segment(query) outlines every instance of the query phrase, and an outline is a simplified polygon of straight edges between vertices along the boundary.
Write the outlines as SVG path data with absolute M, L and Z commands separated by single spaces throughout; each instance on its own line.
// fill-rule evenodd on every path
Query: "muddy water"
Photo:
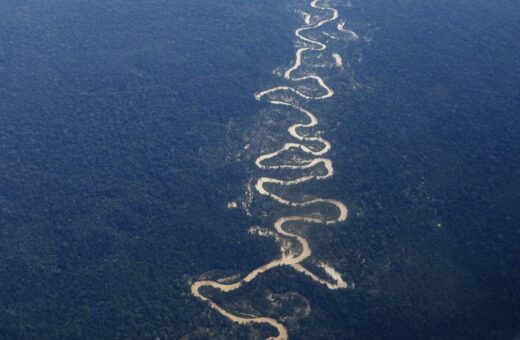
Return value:
M 267 177 L 262 177 L 257 180 L 255 188 L 258 193 L 268 197 L 283 205 L 298 207 L 325 204 L 335 207 L 337 212 L 335 217 L 320 217 L 301 215 L 283 216 L 274 223 L 274 231 L 281 237 L 289 238 L 299 245 L 299 251 L 281 251 L 280 257 L 255 269 L 235 283 L 230 283 L 208 280 L 194 282 L 191 287 L 192 295 L 208 303 L 210 307 L 232 321 L 241 324 L 268 324 L 277 330 L 277 335 L 268 339 L 287 340 L 289 336 L 286 327 L 280 322 L 273 318 L 258 316 L 238 316 L 226 310 L 206 297 L 201 292 L 202 287 L 211 287 L 222 292 L 230 292 L 238 289 L 252 281 L 259 275 L 279 266 L 290 266 L 299 272 L 303 273 L 316 282 L 324 285 L 331 289 L 348 288 L 347 284 L 336 270 L 328 264 L 320 263 L 318 265 L 330 279 L 330 281 L 321 278 L 306 268 L 302 262 L 312 255 L 312 250 L 307 240 L 302 236 L 284 229 L 287 223 L 297 223 L 329 225 L 342 222 L 347 219 L 348 211 L 346 205 L 336 199 L 318 198 L 302 201 L 292 201 L 274 193 L 272 188 L 278 186 L 294 186 L 312 180 L 324 180 L 334 175 L 333 162 L 329 159 L 324 157 L 331 148 L 331 143 L 320 136 L 311 137 L 300 134 L 300 130 L 312 128 L 319 124 L 318 120 L 312 112 L 292 102 L 284 101 L 282 94 L 289 93 L 304 100 L 324 100 L 333 96 L 334 92 L 321 77 L 315 74 L 309 74 L 299 77 L 294 77 L 293 73 L 301 68 L 304 54 L 310 51 L 323 51 L 327 50 L 327 45 L 317 40 L 312 39 L 305 35 L 306 31 L 315 30 L 328 23 L 338 19 L 338 10 L 324 5 L 319 5 L 319 0 L 312 0 L 311 5 L 323 19 L 312 24 L 310 14 L 304 13 L 305 26 L 297 29 L 294 34 L 305 46 L 296 51 L 294 64 L 283 74 L 285 79 L 296 83 L 301 82 L 313 84 L 313 91 L 318 91 L 319 95 L 311 95 L 289 86 L 278 86 L 258 92 L 254 97 L 259 101 L 263 100 L 273 105 L 285 107 L 289 110 L 297 110 L 307 117 L 308 122 L 295 124 L 289 127 L 288 132 L 298 142 L 288 142 L 279 150 L 261 155 L 257 158 L 255 163 L 258 168 L 264 170 L 280 169 L 295 170 L 313 168 L 321 164 L 326 170 L 325 174 L 304 176 L 291 180 L 286 180 Z M 263 163 L 292 149 L 296 149 L 314 158 L 289 164 L 266 165 Z M 337 25 L 338 31 L 347 32 L 344 22 Z M 321 147 L 307 147 L 304 142 L 310 142 Z

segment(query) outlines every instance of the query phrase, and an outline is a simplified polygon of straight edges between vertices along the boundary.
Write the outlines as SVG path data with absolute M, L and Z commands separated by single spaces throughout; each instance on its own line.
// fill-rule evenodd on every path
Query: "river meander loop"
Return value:
M 276 329 L 277 334 L 268 339 L 285 340 L 289 338 L 287 328 L 279 321 L 273 318 L 258 316 L 240 316 L 226 310 L 202 294 L 201 289 L 205 287 L 211 287 L 222 292 L 230 292 L 236 290 L 255 279 L 259 275 L 279 266 L 289 266 L 331 289 L 347 288 L 347 284 L 338 272 L 328 265 L 322 263 L 318 265 L 329 275 L 330 281 L 322 279 L 303 266 L 302 262 L 312 255 L 312 251 L 307 240 L 302 236 L 283 228 L 289 223 L 298 223 L 328 225 L 342 222 L 347 219 L 348 211 L 346 205 L 336 199 L 321 198 L 299 201 L 290 200 L 275 193 L 272 188 L 278 186 L 293 186 L 313 180 L 323 180 L 331 177 L 334 173 L 332 161 L 324 156 L 331 150 L 331 143 L 320 136 L 309 136 L 301 134 L 301 130 L 313 128 L 318 124 L 318 120 L 312 112 L 291 101 L 284 100 L 282 94 L 289 94 L 305 100 L 324 100 L 333 96 L 334 92 L 321 77 L 315 74 L 309 74 L 298 77 L 292 75 L 300 69 L 306 53 L 327 50 L 327 45 L 304 34 L 338 19 L 338 11 L 333 8 L 319 5 L 319 0 L 313 0 L 310 5 L 316 10 L 324 13 L 325 18 L 313 23 L 310 16 L 305 17 L 306 26 L 296 29 L 295 35 L 303 45 L 296 53 L 294 63 L 284 74 L 284 78 L 295 83 L 304 82 L 314 84 L 313 94 L 288 86 L 278 86 L 261 91 L 254 95 L 257 100 L 290 110 L 297 110 L 307 117 L 307 121 L 291 125 L 288 129 L 289 134 L 297 141 L 285 143 L 279 150 L 261 155 L 255 161 L 256 166 L 262 170 L 286 169 L 290 170 L 311 169 L 321 164 L 325 169 L 325 173 L 307 175 L 290 180 L 267 177 L 260 177 L 256 182 L 255 188 L 258 193 L 286 206 L 297 207 L 317 206 L 326 204 L 335 208 L 336 216 L 292 215 L 279 218 L 274 224 L 274 229 L 278 236 L 288 238 L 298 245 L 298 251 L 281 252 L 280 257 L 253 270 L 235 283 L 225 283 L 209 280 L 195 281 L 191 286 L 192 295 L 199 299 L 208 303 L 211 308 L 232 321 L 241 324 L 267 324 Z M 293 149 L 302 152 L 313 159 L 285 164 L 266 164 L 268 160 L 274 159 L 283 153 Z

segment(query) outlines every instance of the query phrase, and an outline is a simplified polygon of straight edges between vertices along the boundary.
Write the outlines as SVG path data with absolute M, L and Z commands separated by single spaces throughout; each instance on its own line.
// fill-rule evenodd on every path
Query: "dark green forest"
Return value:
M 306 1 L 194 0 L 109 1 L 105 0 L 1 0 L 0 5 L 0 249 L 0 339 L 256 339 L 272 335 L 271 328 L 236 326 L 190 295 L 190 282 L 204 275 L 213 278 L 245 273 L 279 255 L 274 241 L 248 234 L 251 225 L 263 225 L 262 211 L 277 213 L 276 206 L 256 198 L 252 218 L 240 209 L 227 209 L 227 203 L 242 196 L 251 177 L 258 176 L 253 164 L 255 148 L 245 156 L 243 150 L 254 132 L 269 128 L 259 118 L 264 105 L 255 101 L 252 94 L 277 82 L 272 69 L 290 66 L 295 50 L 294 30 L 304 24 L 296 10 L 311 10 Z M 347 24 L 362 37 L 354 43 L 330 42 L 330 47 L 350 63 L 342 72 L 324 70 L 323 75 L 336 92 L 334 99 L 310 104 L 331 144 L 336 174 L 329 181 L 308 186 L 308 190 L 344 201 L 350 208 L 349 220 L 342 225 L 308 230 L 315 256 L 334 264 L 356 288 L 331 292 L 288 268 L 273 270 L 239 292 L 227 295 L 210 292 L 214 299 L 240 313 L 263 312 L 275 316 L 292 315 L 286 322 L 292 339 L 514 339 L 520 335 L 520 101 L 520 5 L 517 1 L 447 0 L 406 1 L 354 0 L 350 3 L 331 1 Z M 283 296 L 296 293 L 275 309 L 264 296 Z M 307 302 L 312 310 L 308 317 L 297 314 Z

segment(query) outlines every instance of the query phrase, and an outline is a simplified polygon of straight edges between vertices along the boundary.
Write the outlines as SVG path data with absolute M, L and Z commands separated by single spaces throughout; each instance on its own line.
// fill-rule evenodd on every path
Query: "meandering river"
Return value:
M 303 12 L 305 25 L 295 31 L 295 36 L 304 45 L 296 51 L 294 63 L 283 75 L 286 80 L 296 83 L 312 84 L 312 89 L 303 90 L 290 86 L 278 86 L 255 93 L 256 100 L 265 101 L 273 105 L 301 112 L 308 121 L 294 124 L 288 128 L 289 135 L 296 141 L 286 143 L 279 150 L 261 155 L 254 162 L 260 170 L 273 170 L 280 169 L 295 170 L 310 169 L 321 166 L 326 170 L 289 180 L 269 177 L 260 177 L 256 182 L 255 189 L 260 194 L 268 197 L 283 205 L 294 207 L 305 207 L 313 205 L 329 205 L 335 208 L 336 214 L 318 217 L 314 215 L 290 215 L 279 218 L 274 224 L 274 231 L 281 237 L 289 238 L 299 245 L 298 250 L 282 251 L 280 257 L 255 269 L 236 282 L 230 283 L 208 280 L 192 282 L 191 291 L 193 296 L 208 303 L 210 307 L 232 321 L 241 324 L 268 324 L 276 329 L 277 335 L 268 339 L 287 340 L 289 337 L 287 329 L 281 322 L 273 318 L 260 316 L 239 316 L 228 311 L 205 296 L 200 290 L 205 287 L 211 287 L 222 292 L 230 292 L 238 289 L 252 281 L 259 275 L 279 266 L 289 266 L 331 289 L 347 288 L 347 284 L 336 270 L 326 263 L 318 263 L 330 280 L 324 280 L 305 267 L 303 261 L 312 256 L 312 250 L 306 238 L 285 228 L 290 223 L 331 225 L 347 220 L 348 210 L 345 204 L 338 200 L 325 198 L 317 198 L 299 201 L 291 200 L 275 193 L 276 186 L 293 186 L 312 180 L 324 180 L 334 175 L 333 162 L 325 156 L 331 148 L 331 143 L 320 136 L 310 136 L 300 131 L 318 126 L 318 119 L 312 112 L 304 108 L 294 100 L 289 100 L 283 95 L 288 93 L 305 101 L 324 100 L 333 96 L 334 92 L 319 75 L 311 73 L 299 77 L 292 75 L 301 70 L 306 53 L 324 51 L 328 48 L 326 44 L 306 35 L 308 31 L 317 30 L 322 26 L 338 19 L 338 11 L 327 5 L 320 5 L 318 0 L 312 0 L 311 5 L 321 19 L 313 23 L 313 15 Z M 311 157 L 311 159 L 279 164 L 265 164 L 290 150 L 298 150 Z M 337 31 L 347 32 L 343 23 L 337 25 Z M 339 55 L 334 53 L 334 58 L 338 64 Z

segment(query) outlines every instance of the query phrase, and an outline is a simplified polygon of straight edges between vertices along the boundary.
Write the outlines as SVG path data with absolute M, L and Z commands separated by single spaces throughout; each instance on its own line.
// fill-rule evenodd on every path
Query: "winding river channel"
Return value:
M 282 217 L 275 221 L 274 230 L 278 237 L 292 240 L 294 244 L 298 244 L 298 248 L 288 252 L 282 249 L 280 257 L 253 270 L 235 283 L 225 283 L 220 281 L 204 280 L 192 283 L 191 292 L 193 296 L 208 303 L 211 308 L 232 321 L 241 324 L 267 324 L 276 329 L 277 334 L 268 339 L 285 340 L 289 338 L 287 328 L 279 321 L 273 318 L 258 316 L 240 316 L 228 311 L 205 296 L 201 291 L 204 287 L 211 287 L 222 292 L 230 292 L 240 288 L 260 275 L 276 267 L 289 266 L 331 289 L 347 288 L 347 284 L 336 270 L 329 265 L 322 263 L 318 264 L 330 280 L 322 279 L 304 266 L 303 261 L 312 256 L 312 250 L 306 238 L 285 228 L 290 224 L 312 224 L 331 225 L 347 220 L 348 210 L 345 204 L 335 199 L 317 198 L 301 201 L 294 201 L 275 193 L 272 188 L 279 186 L 293 186 L 313 180 L 324 180 L 334 175 L 333 162 L 325 156 L 331 148 L 330 142 L 320 136 L 310 136 L 300 131 L 317 126 L 318 120 L 312 112 L 302 107 L 294 100 L 287 99 L 286 93 L 305 101 L 316 100 L 324 100 L 333 96 L 334 92 L 320 76 L 311 73 L 298 77 L 292 75 L 300 70 L 306 53 L 315 53 L 327 50 L 327 45 L 306 35 L 308 31 L 317 30 L 322 26 L 338 19 L 338 11 L 326 5 L 321 5 L 319 0 L 312 0 L 311 5 L 321 18 L 313 23 L 313 16 L 304 12 L 305 26 L 297 29 L 295 35 L 302 45 L 296 52 L 294 64 L 282 75 L 289 82 L 310 84 L 306 90 L 289 86 L 278 86 L 258 92 L 255 96 L 256 100 L 263 101 L 276 106 L 298 111 L 306 117 L 306 121 L 289 126 L 288 132 L 296 141 L 286 143 L 279 150 L 261 155 L 254 162 L 260 170 L 275 170 L 279 169 L 294 170 L 310 169 L 321 166 L 326 170 L 289 180 L 266 177 L 259 177 L 254 188 L 261 195 L 267 196 L 280 204 L 293 207 L 301 207 L 327 205 L 331 206 L 337 212 L 332 216 L 328 213 L 322 216 L 310 215 L 291 215 Z M 302 152 L 312 159 L 272 165 L 269 161 L 291 150 Z M 338 23 L 338 30 L 342 31 L 343 25 Z

